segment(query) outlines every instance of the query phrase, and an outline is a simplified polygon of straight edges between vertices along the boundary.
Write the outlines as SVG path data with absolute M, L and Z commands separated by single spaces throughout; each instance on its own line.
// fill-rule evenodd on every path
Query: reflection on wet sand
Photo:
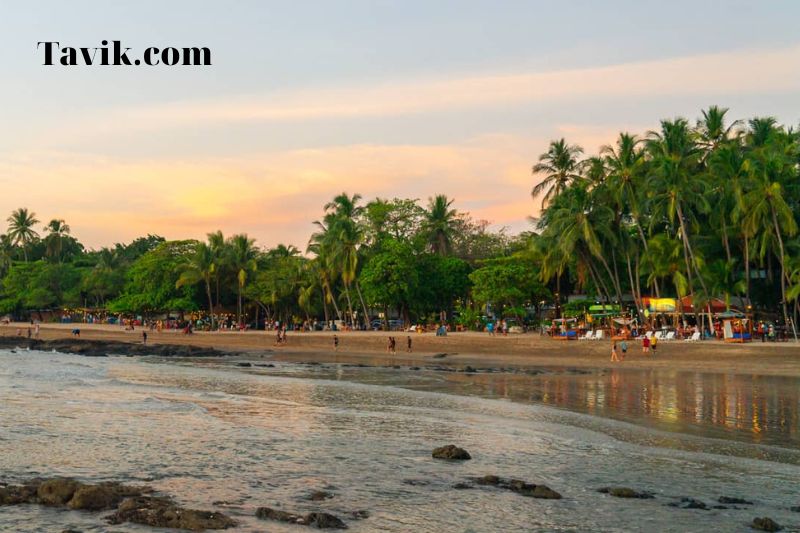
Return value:
M 701 436 L 796 448 L 800 448 L 800 378 L 790 377 L 723 374 L 657 370 L 617 369 L 595 371 L 549 368 L 536 375 L 505 372 L 485 372 L 471 373 L 424 370 L 416 372 L 386 368 L 357 368 L 339 365 L 308 366 L 280 365 L 267 373 L 273 374 L 346 380 L 384 385 L 393 385 L 411 389 L 499 398 L 526 403 L 539 403 L 585 413 L 649 426 L 664 430 Z

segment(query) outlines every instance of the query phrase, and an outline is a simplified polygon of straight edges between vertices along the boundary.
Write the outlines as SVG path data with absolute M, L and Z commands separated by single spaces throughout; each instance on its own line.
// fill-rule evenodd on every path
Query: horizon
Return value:
M 351 3 L 343 7 L 317 3 L 315 9 L 246 2 L 233 6 L 187 3 L 152 18 L 158 4 L 146 1 L 134 12 L 120 4 L 104 5 L 101 13 L 88 1 L 81 6 L 50 6 L 45 14 L 7 6 L 0 58 L 9 75 L 1 87 L 3 131 L 0 135 L 0 215 L 27 206 L 43 222 L 63 218 L 86 248 L 97 249 L 144 235 L 203 239 L 208 232 L 247 233 L 265 248 L 283 243 L 304 250 L 315 219 L 321 218 L 324 204 L 341 191 L 362 194 L 366 202 L 373 198 L 417 198 L 424 207 L 428 197 L 446 193 L 457 209 L 516 233 L 529 228 L 528 216 L 536 216 L 539 204 L 529 194 L 536 181 L 530 170 L 551 139 L 563 137 L 592 154 L 623 130 L 642 135 L 663 119 L 681 115 L 693 122 L 708 105 L 728 106 L 730 119 L 773 115 L 783 124 L 796 125 L 800 117 L 795 102 L 800 85 L 800 41 L 792 27 L 800 5 L 774 1 L 775 10 L 732 1 L 726 9 L 683 2 L 656 18 L 646 7 L 630 1 L 596 7 L 587 2 L 561 6 L 522 2 L 497 10 L 475 1 L 435 5 Z M 72 46 L 98 46 L 102 39 L 117 39 L 139 51 L 148 46 L 208 46 L 213 54 L 211 67 L 43 67 L 35 42 L 50 39 Z M 673 25 L 681 23 L 683 39 L 671 38 Z

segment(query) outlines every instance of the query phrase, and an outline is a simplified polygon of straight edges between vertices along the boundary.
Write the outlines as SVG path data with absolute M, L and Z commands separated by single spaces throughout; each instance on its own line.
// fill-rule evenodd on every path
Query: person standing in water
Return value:
M 333 338 L 334 350 L 336 352 L 338 352 L 339 342 L 339 340 L 338 335 L 334 334 Z
M 621 353 L 621 357 L 623 361 L 624 360 L 626 355 L 628 346 L 627 347 L 627 342 L 623 339 L 620 344 Z
M 147 339 L 148 335 L 146 331 L 144 330 L 143 329 L 142 334 L 143 345 L 146 345 L 147 343 Z
M 412 340 L 411 336 L 408 336 L 407 339 L 407 353 L 411 353 L 412 351 Z

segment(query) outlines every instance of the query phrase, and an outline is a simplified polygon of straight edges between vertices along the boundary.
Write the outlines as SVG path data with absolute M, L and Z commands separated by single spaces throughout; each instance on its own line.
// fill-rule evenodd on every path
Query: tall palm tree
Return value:
M 767 147 L 772 149 L 759 150 L 755 157 L 751 160 L 750 173 L 753 180 L 753 188 L 744 196 L 743 203 L 746 207 L 745 224 L 749 234 L 762 233 L 760 252 L 762 257 L 777 244 L 777 256 L 781 270 L 780 281 L 782 301 L 782 307 L 785 323 L 789 325 L 787 301 L 787 259 L 783 235 L 793 236 L 799 231 L 792 209 L 785 200 L 782 182 L 794 177 L 794 163 L 777 147 Z
M 215 305 L 220 306 L 220 280 L 226 265 L 227 254 L 226 241 L 222 231 L 219 230 L 215 232 L 207 234 L 208 243 L 214 257 L 215 270 L 214 274 L 215 296 Z
M 440 255 L 446 255 L 451 252 L 457 214 L 456 210 L 450 208 L 454 201 L 443 194 L 439 194 L 434 197 L 429 198 L 427 210 L 425 214 L 424 229 L 427 235 L 428 243 L 433 253 Z
M 201 281 L 204 283 L 206 293 L 208 301 L 209 314 L 211 322 L 211 331 L 215 329 L 214 311 L 211 288 L 211 283 L 216 272 L 215 259 L 215 253 L 210 245 L 202 242 L 198 242 L 195 247 L 193 253 L 187 262 L 179 266 L 180 272 L 180 276 L 176 283 L 176 287 L 180 287 L 186 285 L 193 285 Z
M 71 230 L 70 228 L 63 219 L 52 219 L 45 228 L 49 233 L 45 239 L 46 251 L 47 256 L 55 260 L 60 263 L 62 258 L 63 242 L 63 237 L 69 234 Z
M 725 116 L 730 109 L 713 105 L 706 110 L 702 110 L 702 118 L 697 121 L 696 129 L 699 139 L 698 143 L 710 154 L 716 148 L 720 145 L 728 141 L 733 128 L 742 123 L 738 119 L 727 125 Z
M 563 138 L 558 140 L 551 141 L 547 152 L 540 155 L 539 160 L 532 168 L 533 175 L 544 174 L 544 180 L 534 186 L 531 194 L 535 199 L 544 193 L 541 204 L 543 209 L 556 196 L 565 190 L 571 183 L 582 180 L 580 156 L 584 151 L 580 146 L 568 144 Z
M 250 238 L 245 234 L 237 234 L 228 239 L 227 244 L 229 264 L 235 273 L 236 277 L 238 290 L 237 297 L 237 323 L 242 325 L 243 302 L 242 297 L 244 288 L 248 279 L 248 274 L 254 272 L 257 268 L 256 259 L 258 252 L 254 245 L 255 240 Z
M 693 246 L 689 229 L 690 224 L 694 224 L 696 211 L 703 212 L 708 211 L 707 193 L 707 183 L 698 177 L 701 154 L 686 120 L 682 118 L 661 121 L 661 130 L 648 132 L 647 149 L 651 159 L 648 185 L 653 194 L 653 206 L 672 223 L 676 221 L 684 251 L 684 255 L 689 291 L 695 293 L 693 284 L 695 277 L 699 282 L 706 296 L 708 293 L 703 278 L 699 274 L 700 259 Z
M 27 248 L 31 242 L 37 238 L 39 234 L 32 228 L 40 222 L 35 218 L 35 213 L 29 212 L 27 208 L 19 208 L 10 215 L 7 220 L 9 224 L 7 233 L 15 245 L 22 246 L 24 261 L 28 262 Z

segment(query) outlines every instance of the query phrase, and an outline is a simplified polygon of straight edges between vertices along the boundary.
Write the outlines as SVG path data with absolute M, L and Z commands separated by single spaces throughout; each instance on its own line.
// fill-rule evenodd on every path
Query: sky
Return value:
M 262 246 L 291 243 L 303 250 L 326 201 L 343 191 L 365 197 L 426 199 L 440 192 L 455 200 L 454 207 L 514 232 L 529 229 L 528 216 L 536 215 L 538 206 L 529 193 L 536 181 L 530 169 L 551 139 L 563 137 L 593 154 L 623 131 L 641 133 L 657 128 L 659 119 L 683 116 L 693 121 L 709 104 L 729 107 L 732 119 L 771 115 L 789 126 L 800 124 L 800 1 L 513 1 L 287 1 L 187 2 L 122 1 L 28 2 L 0 0 L 0 234 L 7 214 L 19 207 L 31 208 L 43 224 L 54 218 L 65 219 L 81 242 L 94 249 L 150 233 L 170 238 L 203 238 L 207 232 L 247 233 Z M 37 41 L 60 41 L 63 46 L 98 46 L 101 40 L 121 40 L 135 56 L 149 46 L 204 46 L 211 49 L 211 67 L 44 66 Z

